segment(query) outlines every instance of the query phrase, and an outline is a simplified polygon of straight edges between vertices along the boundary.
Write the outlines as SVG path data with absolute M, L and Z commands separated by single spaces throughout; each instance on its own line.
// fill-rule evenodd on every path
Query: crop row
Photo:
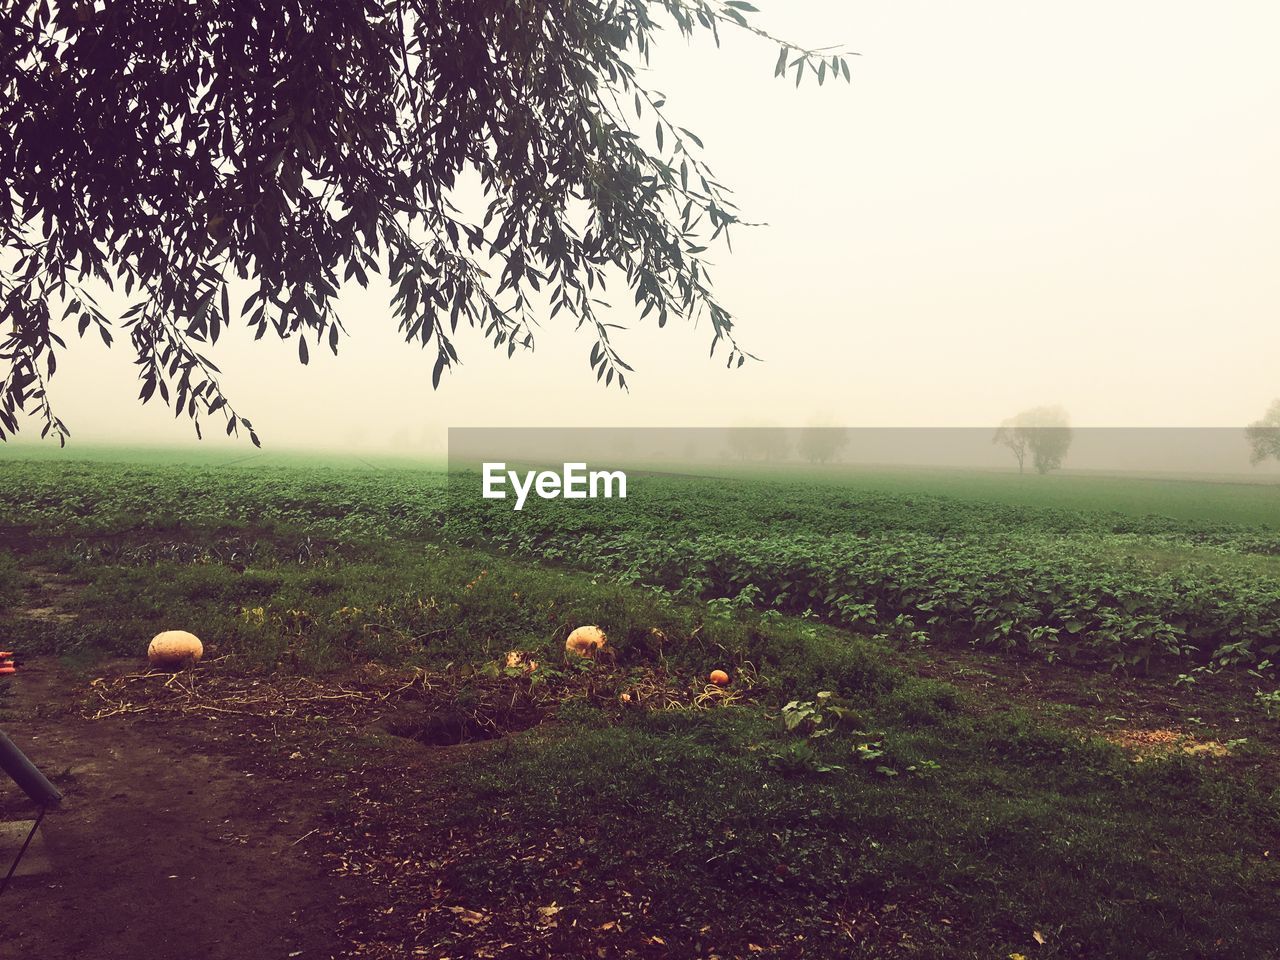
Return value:
M 913 528 L 910 505 L 897 506 L 904 523 L 869 532 L 807 532 L 801 519 L 790 532 L 752 517 L 751 512 L 705 516 L 703 505 L 691 498 L 683 515 L 626 506 L 605 514 L 543 504 L 521 515 L 475 507 L 450 511 L 448 531 L 457 542 L 484 545 L 541 562 L 568 563 L 704 600 L 738 599 L 759 608 L 819 616 L 838 625 L 1027 651 L 1048 659 L 1144 670 L 1156 661 L 1257 666 L 1280 653 L 1280 580 L 1222 560 L 1250 552 L 1268 533 L 1251 534 L 1243 549 L 1234 550 L 1231 530 L 1207 531 L 1214 536 L 1195 540 L 1178 528 L 1145 534 L 1063 531 L 1024 523 L 1005 527 L 992 517 L 973 512 L 966 527 L 950 516 L 945 530 L 925 532 Z M 1169 565 L 1142 558 L 1147 551 L 1198 543 L 1193 559 Z

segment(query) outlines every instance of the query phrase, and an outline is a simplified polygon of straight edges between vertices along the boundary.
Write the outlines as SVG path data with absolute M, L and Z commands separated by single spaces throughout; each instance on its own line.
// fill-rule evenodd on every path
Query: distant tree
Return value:
M 790 440 L 785 429 L 774 427 L 736 427 L 728 430 L 726 444 L 730 454 L 742 460 L 751 459 L 769 461 L 785 460 L 791 448 Z
M 1257 465 L 1268 459 L 1280 459 L 1280 398 L 1271 404 L 1263 418 L 1250 424 L 1246 429 L 1246 437 L 1251 447 L 1251 463 Z
M 1030 441 L 1033 463 L 1037 472 L 1043 475 L 1052 470 L 1060 469 L 1067 456 L 1073 439 L 1073 434 L 1065 413 L 1056 408 L 1045 408 L 1046 412 L 1061 415 L 1044 417 L 1040 422 L 1030 428 Z
M 848 432 L 844 428 L 812 426 L 801 429 L 797 445 L 797 451 L 800 456 L 811 463 L 826 463 L 835 459 L 838 454 L 848 443 Z
M 143 403 L 156 395 L 200 429 L 202 416 L 258 441 L 249 420 L 234 410 L 206 353 L 237 315 L 259 337 L 296 338 L 300 363 L 316 348 L 337 350 L 345 329 L 336 308 L 340 287 L 382 273 L 391 286 L 390 312 L 405 339 L 434 353 L 433 385 L 458 362 L 457 329 L 467 325 L 509 355 L 532 346 L 535 312 L 562 313 L 596 335 L 589 359 L 598 379 L 625 387 L 627 371 L 598 308 L 607 279 L 621 277 L 637 305 L 661 327 L 672 317 L 709 319 L 713 351 L 723 342 L 732 366 L 748 357 L 735 340 L 733 318 L 711 292 L 705 250 L 741 222 L 726 189 L 702 160 L 699 136 L 678 125 L 639 73 L 664 27 L 681 36 L 739 28 L 779 44 L 775 75 L 851 78 L 846 54 L 787 45 L 752 24 L 747 0 L 454 0 L 321 0 L 162 2 L 154 0 L 10 0 L 0 5 L 0 440 L 17 431 L 23 413 L 35 414 L 60 442 L 69 434 L 46 389 L 71 334 L 97 333 L 108 346 L 122 328 L 134 353 Z M 120 287 L 132 302 L 115 321 L 93 299 L 100 285 Z M 486 207 L 474 217 L 456 204 L 462 179 L 481 186 Z M 249 295 L 234 314 L 230 282 L 239 279 Z
M 1001 424 L 993 437 L 993 442 L 1004 445 L 1012 451 L 1018 463 L 1020 472 L 1024 471 L 1025 460 L 1029 452 L 1034 467 L 1038 473 L 1045 474 L 1062 466 L 1072 442 L 1072 434 L 1067 413 L 1061 407 L 1040 407 L 1023 412 Z
M 727 430 L 726 443 L 728 452 L 733 456 L 744 461 L 753 455 L 753 446 L 752 435 L 755 429 L 746 427 L 735 427 Z
M 1028 442 L 1025 432 L 1018 425 L 1013 417 L 1004 421 L 996 431 L 992 442 L 1008 447 L 1013 453 L 1018 464 L 1020 473 L 1024 473 L 1024 468 Z
M 787 459 L 792 447 L 789 433 L 785 428 L 771 427 L 766 427 L 753 430 L 753 440 L 761 458 L 767 461 L 779 461 Z

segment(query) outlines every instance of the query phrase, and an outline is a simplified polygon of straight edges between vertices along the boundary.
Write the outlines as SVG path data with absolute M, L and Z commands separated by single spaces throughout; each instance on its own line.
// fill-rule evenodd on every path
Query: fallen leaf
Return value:
M 488 918 L 482 913 L 459 906 L 449 906 L 448 910 L 458 916 L 461 921 L 468 924 L 473 925 L 484 923 Z

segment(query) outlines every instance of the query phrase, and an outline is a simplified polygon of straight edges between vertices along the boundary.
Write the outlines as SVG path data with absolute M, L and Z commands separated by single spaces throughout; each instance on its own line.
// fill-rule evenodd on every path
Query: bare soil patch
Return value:
M 275 957 L 332 957 L 339 946 L 333 909 L 343 893 L 319 857 L 295 841 L 318 823 L 324 801 L 282 784 L 245 754 L 233 760 L 203 748 L 199 731 L 123 715 L 93 721 L 80 714 L 83 684 L 48 662 L 28 662 L 8 683 L 0 708 L 4 729 L 64 792 L 64 804 L 47 815 L 42 832 L 52 871 L 15 880 L 4 898 L 6 956 L 100 958 L 104 960 Z M 33 818 L 35 811 L 12 781 L 0 778 L 0 820 Z
M 1055 723 L 1106 739 L 1131 753 L 1135 759 L 1181 753 L 1230 764 L 1271 776 L 1280 774 L 1280 724 L 1264 715 L 1252 702 L 1254 688 L 1250 678 L 1234 671 L 1206 676 L 1191 686 L 1177 686 L 1173 675 L 1131 676 L 964 649 L 932 648 L 904 659 L 904 666 L 925 677 L 942 680 L 974 694 L 970 706 L 982 710 L 1028 709 Z
M 658 675 L 626 679 L 629 700 L 623 702 L 597 672 L 532 692 L 525 676 L 459 677 L 365 666 L 326 679 L 247 674 L 218 659 L 175 674 L 152 670 L 137 660 L 102 663 L 92 674 L 74 675 L 51 658 L 25 662 L 0 701 L 0 723 L 67 795 L 65 805 L 47 815 L 45 833 L 54 861 L 54 873 L 24 880 L 6 895 L 5 911 L 20 918 L 19 955 L 92 957 L 107 960 L 219 958 L 573 956 L 589 940 L 612 956 L 666 956 L 661 931 L 644 931 L 645 903 L 612 894 L 588 905 L 599 921 L 589 931 L 560 923 L 558 904 L 526 902 L 519 889 L 494 888 L 491 904 L 464 902 L 450 889 L 450 872 L 472 863 L 485 836 L 440 826 L 452 797 L 447 772 L 451 763 L 475 764 L 511 736 L 541 736 L 567 689 L 625 709 L 714 706 L 721 700 Z M 535 855 L 572 874 L 577 838 L 556 833 Z M 35 812 L 8 782 L 0 783 L 0 820 L 30 818 Z M 464 736 L 437 736 L 448 718 L 463 728 Z

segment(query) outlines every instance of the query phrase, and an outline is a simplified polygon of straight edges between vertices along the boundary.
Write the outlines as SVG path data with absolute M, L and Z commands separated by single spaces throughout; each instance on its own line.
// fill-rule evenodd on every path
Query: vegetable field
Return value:
M 411 468 L 167 465 L 160 469 L 123 463 L 74 463 L 8 462 L 0 475 L 0 525 L 54 530 L 66 538 L 102 530 L 216 530 L 233 524 L 304 532 L 332 549 L 371 538 L 462 544 L 537 562 L 572 566 L 660 590 L 673 598 L 819 618 L 838 626 L 920 643 L 956 642 L 1111 669 L 1242 669 L 1269 672 L 1280 651 L 1280 484 L 1105 477 L 1020 477 L 978 474 L 867 474 L 841 478 L 636 476 L 629 499 L 594 502 L 538 501 L 522 511 L 476 497 L 474 477 L 455 477 L 452 499 L 443 473 Z M 90 549 L 129 555 L 127 537 Z M 171 552 L 235 549 L 173 542 Z
M 1199 520 L 1159 515 L 1161 481 L 1092 479 L 1092 508 L 1035 505 L 1036 486 L 1050 503 L 1059 492 L 1059 478 L 993 478 L 984 490 L 980 474 L 966 485 L 986 498 L 874 489 L 861 482 L 651 477 L 636 479 L 633 498 L 606 505 L 546 501 L 519 513 L 462 495 L 448 522 L 450 537 L 541 561 L 566 562 L 660 588 L 677 597 L 745 605 L 792 615 L 816 616 L 837 625 L 921 642 L 955 641 L 1113 669 L 1147 670 L 1155 665 L 1268 670 L 1280 649 L 1280 529 L 1280 487 L 1215 483 L 1194 484 L 1204 499 Z M 1118 512 L 1107 497 L 1118 490 L 1129 507 L 1145 485 L 1156 491 L 1146 513 Z M 1218 520 L 1214 512 L 1235 513 L 1243 499 L 1259 520 L 1246 524 Z M 1079 478 L 1068 478 L 1074 500 L 1084 500 Z
M 158 867 L 132 850 L 181 862 L 160 872 L 192 883 L 190 930 L 202 931 L 201 956 L 239 958 L 224 928 L 279 955 L 375 958 L 489 956 L 1132 959 L 1267 956 L 1279 937 L 1280 687 L 1273 664 L 1280 641 L 1280 489 L 1266 484 L 1112 477 L 870 472 L 713 476 L 631 473 L 626 501 L 481 501 L 474 478 L 406 464 L 255 458 L 243 462 L 133 453 L 95 459 L 0 459 L 0 638 L 20 655 L 15 685 L 0 688 L 0 726 L 29 747 L 71 801 L 48 825 L 110 863 L 98 872 L 78 859 L 23 912 L 25 943 L 130 960 L 140 948 L 100 937 L 98 917 L 142 913 Z M 146 670 L 147 642 L 171 628 L 199 634 L 205 659 L 179 674 Z M 170 825 L 155 844 L 148 809 L 187 810 L 196 796 L 209 830 Z M 571 631 L 590 624 L 607 634 L 607 651 L 590 660 L 565 653 Z M 0 790 L 0 819 L 17 819 L 12 796 Z

